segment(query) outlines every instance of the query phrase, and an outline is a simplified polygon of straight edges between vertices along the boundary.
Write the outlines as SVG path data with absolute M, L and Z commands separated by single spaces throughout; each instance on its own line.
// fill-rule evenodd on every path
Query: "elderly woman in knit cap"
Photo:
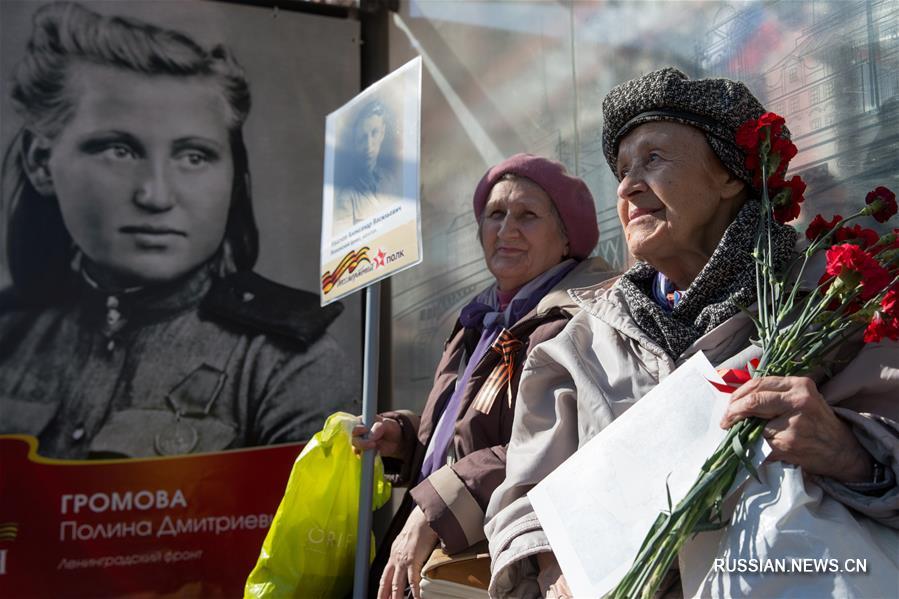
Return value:
M 378 597 L 400 599 L 409 585 L 417 598 L 422 567 L 439 542 L 446 553 L 455 554 L 484 540 L 483 519 L 489 496 L 505 476 L 505 447 L 509 440 L 516 389 L 524 360 L 537 344 L 556 335 L 570 319 L 573 307 L 565 290 L 584 284 L 594 284 L 613 275 L 602 258 L 587 259 L 599 239 L 593 198 L 583 180 L 568 174 L 562 164 L 534 155 L 518 154 L 489 169 L 475 189 L 473 204 L 486 265 L 496 280 L 462 309 L 436 370 L 433 386 L 421 417 L 400 411 L 381 414 L 370 433 L 361 425 L 354 432 L 357 449 L 376 449 L 383 457 L 388 477 L 398 484 L 414 484 L 400 508 L 382 548 L 390 547 L 389 554 L 375 560 L 375 573 L 383 567 Z
M 761 351 L 749 341 L 755 330 L 750 317 L 738 309 L 756 302 L 751 251 L 760 209 L 734 133 L 742 122 L 762 115 L 765 110 L 742 83 L 721 79 L 689 80 L 683 73 L 668 67 L 613 88 L 604 101 L 603 147 L 608 163 L 618 179 L 618 211 L 629 248 L 638 263 L 616 281 L 571 292 L 581 309 L 560 335 L 531 351 L 522 377 L 504 480 L 489 502 L 486 528 L 493 568 L 490 595 L 500 597 L 567 596 L 571 595 L 526 492 L 698 350 L 718 368 L 742 368 Z M 737 389 L 722 423 L 723 428 L 752 415 L 771 420 L 763 433 L 774 450 L 769 458 L 797 465 L 815 477 L 826 493 L 858 512 L 891 526 L 899 526 L 899 500 L 894 469 L 899 461 L 898 415 L 882 413 L 888 397 L 896 398 L 899 375 L 898 346 L 869 347 L 830 380 L 816 381 L 802 377 L 764 377 Z M 784 224 L 777 229 L 771 242 L 782 265 L 792 256 L 797 234 Z

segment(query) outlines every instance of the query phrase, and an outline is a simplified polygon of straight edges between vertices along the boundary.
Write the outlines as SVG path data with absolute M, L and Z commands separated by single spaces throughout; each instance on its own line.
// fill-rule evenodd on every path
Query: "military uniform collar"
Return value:
M 132 325 L 163 321 L 188 310 L 195 309 L 200 303 L 212 284 L 211 266 L 207 263 L 173 281 L 156 285 L 118 290 L 103 289 L 82 266 L 77 273 L 80 289 L 80 302 L 88 319 L 101 327 L 105 336 L 110 337 Z

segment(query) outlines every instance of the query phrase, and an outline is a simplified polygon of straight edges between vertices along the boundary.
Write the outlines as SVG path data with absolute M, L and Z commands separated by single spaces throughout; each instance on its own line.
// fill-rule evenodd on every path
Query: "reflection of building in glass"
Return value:
M 407 353 L 403 362 L 411 366 L 407 375 L 410 379 L 430 383 L 442 347 L 439 335 L 445 335 L 450 329 L 461 308 L 474 294 L 487 286 L 493 279 L 485 267 L 482 248 L 477 238 L 477 225 L 471 213 L 465 213 L 455 217 L 448 229 L 438 232 L 433 247 L 446 248 L 441 260 L 448 262 L 448 275 L 426 279 L 413 286 L 405 287 L 394 296 L 394 320 L 398 322 L 408 321 L 409 326 L 401 329 L 415 332 L 415 337 L 405 344 L 399 344 Z M 393 335 L 403 335 L 400 330 Z
M 601 124 L 597 122 L 594 126 L 585 130 L 580 147 L 580 176 L 586 181 L 593 192 L 598 205 L 597 210 L 597 218 L 600 234 L 599 241 L 595 253 L 601 256 L 613 267 L 620 270 L 626 269 L 630 259 L 624 239 L 620 222 L 617 212 L 617 197 L 611 193 L 603 195 L 601 190 L 616 190 L 617 183 L 609 168 L 602 151 L 601 136 Z
M 626 270 L 628 266 L 629 255 L 627 249 L 616 207 L 612 206 L 601 210 L 597 216 L 598 223 L 600 230 L 600 237 L 596 252 L 607 260 L 613 268 L 620 270 Z
M 808 198 L 817 204 L 813 212 L 845 211 L 845 203 L 859 203 L 872 186 L 895 184 L 899 163 L 899 116 L 895 107 L 899 97 L 899 4 L 891 0 L 844 2 L 813 0 L 805 3 L 783 2 L 752 6 L 740 11 L 729 11 L 706 36 L 707 45 L 700 53 L 697 60 L 712 73 L 746 80 L 773 111 L 785 116 L 800 152 L 793 164 L 793 171 L 803 174 L 809 185 Z M 772 33 L 790 43 L 763 43 Z
M 467 288 L 458 280 L 483 270 L 472 251 L 479 250 L 468 220 L 472 182 L 488 164 L 516 151 L 530 151 L 557 158 L 586 181 L 596 199 L 600 234 L 598 252 L 618 268 L 628 266 L 615 206 L 617 182 L 605 163 L 600 142 L 600 100 L 613 85 L 662 66 L 676 66 L 692 76 L 727 76 L 745 81 L 770 108 L 788 117 L 801 151 L 794 164 L 809 183 L 808 198 L 814 212 L 828 213 L 827 204 L 840 208 L 851 199 L 859 202 L 866 191 L 899 173 L 895 160 L 899 124 L 888 100 L 897 94 L 897 0 L 772 0 L 758 3 L 723 0 L 699 2 L 450 3 L 416 2 L 409 5 L 408 34 L 415 50 L 428 55 L 432 103 L 423 130 L 424 265 L 398 275 L 393 290 L 394 309 L 407 315 L 393 326 L 394 340 L 400 347 L 405 339 L 419 349 L 401 351 L 420 360 L 432 330 L 431 369 L 451 322 L 440 321 L 437 313 L 455 316 L 447 299 L 454 290 Z M 429 387 L 409 380 L 406 367 L 398 358 L 394 372 L 397 397 L 419 403 Z M 451 228 L 460 236 L 451 250 L 446 231 Z M 460 217 L 472 232 L 458 225 Z M 460 250 L 467 258 L 449 255 Z

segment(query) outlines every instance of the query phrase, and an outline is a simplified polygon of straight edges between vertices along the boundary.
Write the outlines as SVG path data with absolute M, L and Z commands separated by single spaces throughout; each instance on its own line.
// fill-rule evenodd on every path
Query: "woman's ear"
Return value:
M 728 170 L 727 173 L 727 178 L 721 190 L 722 199 L 726 200 L 741 199 L 745 199 L 747 192 L 747 184 L 741 179 L 737 177 Z
M 49 165 L 52 144 L 46 136 L 34 132 L 26 128 L 22 133 L 21 146 L 22 163 L 27 176 L 34 187 L 41 195 L 49 197 L 54 195 L 54 187 Z

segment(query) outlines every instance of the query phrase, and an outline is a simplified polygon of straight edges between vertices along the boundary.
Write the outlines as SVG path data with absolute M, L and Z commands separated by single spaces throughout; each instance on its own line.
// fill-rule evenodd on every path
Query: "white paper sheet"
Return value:
M 708 381 L 723 382 L 702 353 L 692 357 L 597 436 L 588 442 L 528 494 L 572 591 L 576 597 L 601 597 L 615 586 L 627 571 L 652 524 L 662 510 L 668 510 L 666 482 L 674 505 L 685 496 L 702 466 L 727 433 L 718 426 L 728 403 L 728 395 L 717 390 Z

